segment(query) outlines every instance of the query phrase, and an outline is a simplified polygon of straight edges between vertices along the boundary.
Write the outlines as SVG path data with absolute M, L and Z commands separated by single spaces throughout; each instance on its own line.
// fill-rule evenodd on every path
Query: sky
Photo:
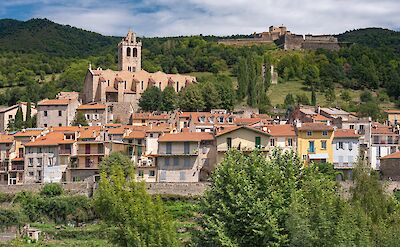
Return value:
M 349 30 L 368 27 L 379 27 L 400 30 L 400 0 L 112 0 L 0 0 L 0 18 L 9 18 L 21 20 L 27 20 L 33 18 L 46 18 L 61 24 L 67 24 L 106 35 L 123 36 L 130 27 L 140 36 L 152 37 L 157 36 L 202 35 L 221 35 L 248 34 L 265 31 L 272 25 L 278 26 L 285 25 L 291 32 L 299 34 L 337 34 Z

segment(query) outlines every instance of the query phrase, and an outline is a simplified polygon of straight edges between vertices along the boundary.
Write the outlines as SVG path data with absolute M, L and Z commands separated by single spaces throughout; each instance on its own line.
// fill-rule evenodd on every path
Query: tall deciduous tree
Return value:
M 139 100 L 139 106 L 142 110 L 147 111 L 155 111 L 160 109 L 161 103 L 161 96 L 162 92 L 159 88 L 154 86 L 149 86 L 143 93 L 140 99 Z
M 179 106 L 182 111 L 200 111 L 204 110 L 205 106 L 201 90 L 198 85 L 194 84 L 192 84 L 180 91 L 179 96 Z
M 178 95 L 177 94 L 172 86 L 168 86 L 162 91 L 161 98 L 161 110 L 166 111 L 172 111 L 177 108 Z
M 159 198 L 154 199 L 148 194 L 144 183 L 140 183 L 135 181 L 134 165 L 124 168 L 125 159 L 120 159 L 120 154 L 116 159 L 113 153 L 109 158 L 105 159 L 103 163 L 112 163 L 113 165 L 107 170 L 102 170 L 99 186 L 94 198 L 95 206 L 99 216 L 113 229 L 112 233 L 113 241 L 122 246 L 177 246 L 176 230 L 172 220 Z M 114 160 L 109 162 L 110 158 Z
M 219 94 L 214 83 L 210 82 L 205 82 L 201 87 L 202 92 L 205 105 L 205 109 L 206 111 L 210 111 L 211 109 L 215 109 L 220 107 L 221 103 L 221 99 Z

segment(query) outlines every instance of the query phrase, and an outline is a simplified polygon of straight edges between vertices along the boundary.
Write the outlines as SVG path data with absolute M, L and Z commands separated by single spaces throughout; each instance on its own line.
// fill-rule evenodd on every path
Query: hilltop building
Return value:
M 136 34 L 130 30 L 127 35 L 118 45 L 118 72 L 110 69 L 103 70 L 102 68 L 92 69 L 90 65 L 84 81 L 84 87 L 82 97 L 83 104 L 96 102 L 107 105 L 112 111 L 114 119 L 127 123 L 132 112 L 138 109 L 138 103 L 142 93 L 150 86 L 155 86 L 163 90 L 166 86 L 171 86 L 178 92 L 183 88 L 192 83 L 196 82 L 196 78 L 192 76 L 176 74 L 167 74 L 160 71 L 154 73 L 150 73 L 142 69 L 141 64 L 141 49 L 142 43 L 136 39 Z
M 314 35 L 308 34 L 304 36 L 298 34 L 294 34 L 287 30 L 287 27 L 283 26 L 279 26 L 281 27 L 270 26 L 268 31 L 263 32 L 259 33 L 254 32 L 252 36 L 253 37 L 241 39 L 228 39 L 220 40 L 219 43 L 229 45 L 242 45 L 265 44 L 270 44 L 275 43 L 279 47 L 285 50 L 314 50 L 319 49 L 338 50 L 340 47 L 337 38 L 331 35 Z

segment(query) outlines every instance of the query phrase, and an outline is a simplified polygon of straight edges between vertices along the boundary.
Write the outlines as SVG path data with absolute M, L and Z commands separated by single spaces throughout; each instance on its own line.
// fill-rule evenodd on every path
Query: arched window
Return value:
M 131 48 L 129 46 L 127 49 L 127 56 L 131 56 Z
M 133 57 L 137 57 L 137 48 L 133 48 Z

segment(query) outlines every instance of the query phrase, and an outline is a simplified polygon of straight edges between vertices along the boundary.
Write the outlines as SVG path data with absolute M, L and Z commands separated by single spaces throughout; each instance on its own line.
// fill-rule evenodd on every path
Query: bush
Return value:
M 63 188 L 61 184 L 57 183 L 49 183 L 44 186 L 40 192 L 40 195 L 44 196 L 49 197 L 59 196 L 63 194 Z

